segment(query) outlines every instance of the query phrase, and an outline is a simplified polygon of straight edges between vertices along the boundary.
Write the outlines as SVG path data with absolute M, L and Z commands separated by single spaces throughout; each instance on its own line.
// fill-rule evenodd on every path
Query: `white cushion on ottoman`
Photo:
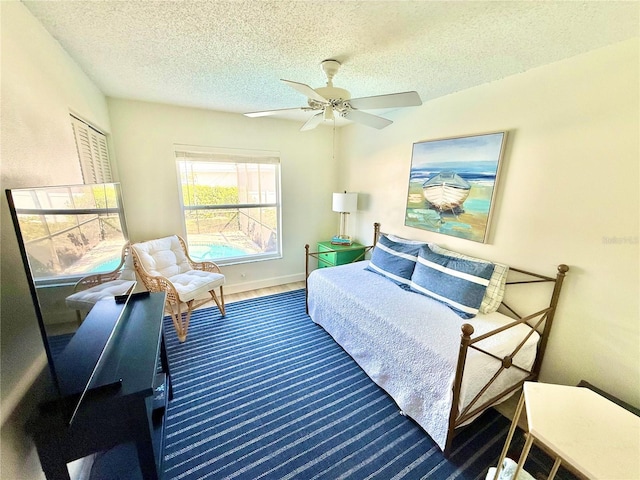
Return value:
M 175 275 L 168 278 L 177 290 L 178 295 L 181 299 L 200 298 L 207 297 L 210 290 L 225 284 L 225 279 L 224 275 L 216 273 L 197 270 L 192 270 L 187 272 Z
M 80 291 L 66 297 L 66 305 L 71 309 L 83 311 L 89 311 L 99 300 L 124 294 L 135 284 L 135 281 L 118 279 L 112 281 L 106 282 L 88 289 Z

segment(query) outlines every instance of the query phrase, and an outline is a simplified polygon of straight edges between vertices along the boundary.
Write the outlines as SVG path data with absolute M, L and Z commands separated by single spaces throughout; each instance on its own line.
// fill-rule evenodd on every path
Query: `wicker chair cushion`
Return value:
M 67 297 L 65 301 L 67 307 L 75 310 L 84 311 L 88 311 L 100 300 L 124 294 L 135 284 L 135 281 L 119 279 L 107 282 L 82 291 L 77 292 Z
M 162 276 L 170 278 L 176 275 L 190 271 L 191 267 L 183 250 L 178 238 L 176 235 L 134 244 L 133 247 L 138 255 L 140 261 L 145 270 L 152 276 Z
M 224 275 L 216 273 L 197 270 L 191 270 L 191 271 L 172 276 L 168 278 L 174 286 L 181 301 L 186 302 L 195 299 L 207 297 L 209 291 L 224 284 L 225 280 Z
M 174 286 L 181 302 L 187 302 L 191 300 L 207 297 L 209 291 L 224 284 L 226 279 L 223 274 L 192 269 L 178 237 L 176 235 L 134 244 L 133 246 L 140 262 L 148 274 L 155 276 L 162 276 L 168 279 Z

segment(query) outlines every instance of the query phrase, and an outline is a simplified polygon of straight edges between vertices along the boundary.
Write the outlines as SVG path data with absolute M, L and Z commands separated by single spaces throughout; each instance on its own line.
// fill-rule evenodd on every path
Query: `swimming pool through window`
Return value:
M 180 179 L 180 185 L 186 235 L 190 256 L 195 260 L 213 260 L 220 265 L 281 257 L 280 168 L 279 154 L 272 152 L 227 150 L 198 147 L 176 146 L 176 158 Z
M 194 245 L 189 248 L 189 256 L 195 261 L 212 261 L 216 262 L 222 258 L 240 258 L 252 254 L 252 252 L 241 248 L 223 244 L 213 244 L 211 245 Z M 104 273 L 114 271 L 120 264 L 121 258 L 118 256 L 112 259 L 99 263 L 90 270 L 91 273 Z

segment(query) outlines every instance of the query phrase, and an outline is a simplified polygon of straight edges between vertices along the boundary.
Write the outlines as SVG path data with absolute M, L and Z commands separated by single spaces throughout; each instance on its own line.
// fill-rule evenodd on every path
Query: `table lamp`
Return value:
M 335 212 L 339 212 L 341 216 L 340 221 L 340 230 L 338 235 L 332 238 L 332 243 L 342 245 L 351 245 L 352 241 L 350 237 L 346 232 L 347 222 L 347 215 L 357 210 L 357 193 L 347 193 L 346 191 L 343 193 L 333 193 L 333 199 L 332 210 Z

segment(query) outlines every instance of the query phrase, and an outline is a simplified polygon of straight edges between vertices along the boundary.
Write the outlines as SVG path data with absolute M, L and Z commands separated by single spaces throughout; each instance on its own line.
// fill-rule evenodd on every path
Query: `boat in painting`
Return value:
M 454 211 L 460 208 L 469 195 L 471 185 L 457 174 L 451 171 L 443 171 L 428 180 L 423 185 L 423 194 L 425 198 L 433 208 L 440 212 L 449 211 Z

